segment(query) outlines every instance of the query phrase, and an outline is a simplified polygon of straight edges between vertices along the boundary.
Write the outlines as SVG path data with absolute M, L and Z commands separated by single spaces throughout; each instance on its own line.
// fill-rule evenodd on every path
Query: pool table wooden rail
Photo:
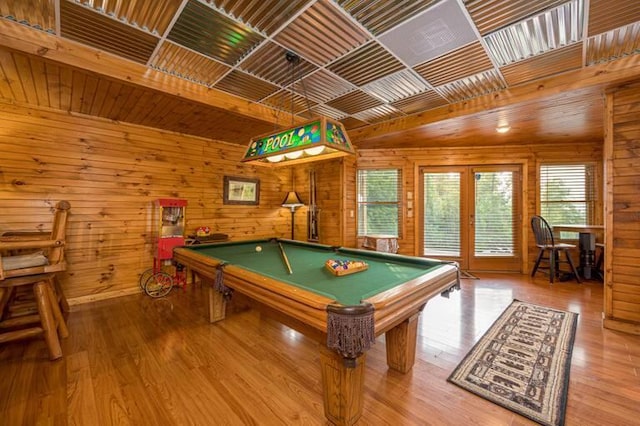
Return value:
M 297 288 L 279 281 L 231 264 L 223 265 L 225 285 L 240 293 L 262 304 L 294 318 L 322 332 L 326 332 L 326 305 L 336 302 L 335 300 L 303 289 Z M 174 253 L 174 259 L 192 270 L 206 282 L 211 284 L 216 280 L 217 267 L 224 262 L 183 248 L 175 248 Z M 210 321 L 215 322 L 225 318 L 211 315 L 211 309 L 216 307 L 211 305 L 212 298 L 216 297 L 213 285 L 209 285 Z
M 375 295 L 362 301 L 370 303 L 374 306 L 375 330 L 376 337 L 383 334 L 404 320 L 403 312 L 411 311 L 419 312 L 430 299 L 450 289 L 459 285 L 458 270 L 455 265 L 444 265 L 437 271 L 430 271 L 401 285 Z

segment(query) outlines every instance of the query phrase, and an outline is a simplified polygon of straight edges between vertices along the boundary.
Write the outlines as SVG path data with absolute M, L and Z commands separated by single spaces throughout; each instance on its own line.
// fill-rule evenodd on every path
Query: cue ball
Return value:
M 256 246 L 255 250 L 257 251 L 255 252 L 260 252 L 262 251 L 262 247 L 258 245 L 259 246 Z

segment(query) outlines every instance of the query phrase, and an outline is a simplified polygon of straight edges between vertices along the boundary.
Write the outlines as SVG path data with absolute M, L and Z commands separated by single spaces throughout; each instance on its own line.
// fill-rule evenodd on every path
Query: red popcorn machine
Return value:
M 186 284 L 186 272 L 183 265 L 173 262 L 173 248 L 185 245 L 185 233 L 186 221 L 185 216 L 187 201 L 183 199 L 160 198 L 156 200 L 153 205 L 154 243 L 153 253 L 154 257 L 153 267 L 142 274 L 140 278 L 140 286 L 147 294 L 153 297 L 160 297 L 168 294 L 174 284 L 184 288 Z

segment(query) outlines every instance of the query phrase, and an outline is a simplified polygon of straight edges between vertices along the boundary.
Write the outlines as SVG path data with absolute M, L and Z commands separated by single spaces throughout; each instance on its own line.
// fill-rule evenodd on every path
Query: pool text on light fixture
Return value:
M 277 166 L 339 157 L 355 153 L 342 123 L 327 118 L 321 117 L 285 130 L 252 138 L 241 162 L 251 162 L 255 164 Z

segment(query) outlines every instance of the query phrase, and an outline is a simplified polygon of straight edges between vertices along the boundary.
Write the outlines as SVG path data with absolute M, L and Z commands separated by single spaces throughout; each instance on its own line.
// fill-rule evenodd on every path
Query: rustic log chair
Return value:
M 68 337 L 68 330 L 59 305 L 69 308 L 55 275 L 66 268 L 64 257 L 66 223 L 70 205 L 66 201 L 57 202 L 51 233 L 9 232 L 0 236 L 0 343 L 39 336 L 44 336 L 51 360 L 59 359 L 62 355 L 59 337 Z M 35 299 L 35 307 L 30 307 L 19 298 L 17 290 L 31 285 Z
M 536 240 L 536 244 L 539 249 L 537 258 L 531 273 L 532 278 L 538 269 L 545 270 L 549 273 L 549 277 L 550 283 L 553 283 L 555 278 L 559 278 L 561 272 L 560 263 L 568 263 L 577 281 L 581 282 L 580 276 L 570 255 L 569 250 L 577 248 L 575 245 L 555 242 L 554 236 L 551 228 L 548 223 L 543 217 L 536 215 L 531 218 L 531 226 Z M 548 266 L 544 267 L 539 267 L 542 261 L 548 262 Z M 564 253 L 566 260 L 561 260 L 560 253 Z

